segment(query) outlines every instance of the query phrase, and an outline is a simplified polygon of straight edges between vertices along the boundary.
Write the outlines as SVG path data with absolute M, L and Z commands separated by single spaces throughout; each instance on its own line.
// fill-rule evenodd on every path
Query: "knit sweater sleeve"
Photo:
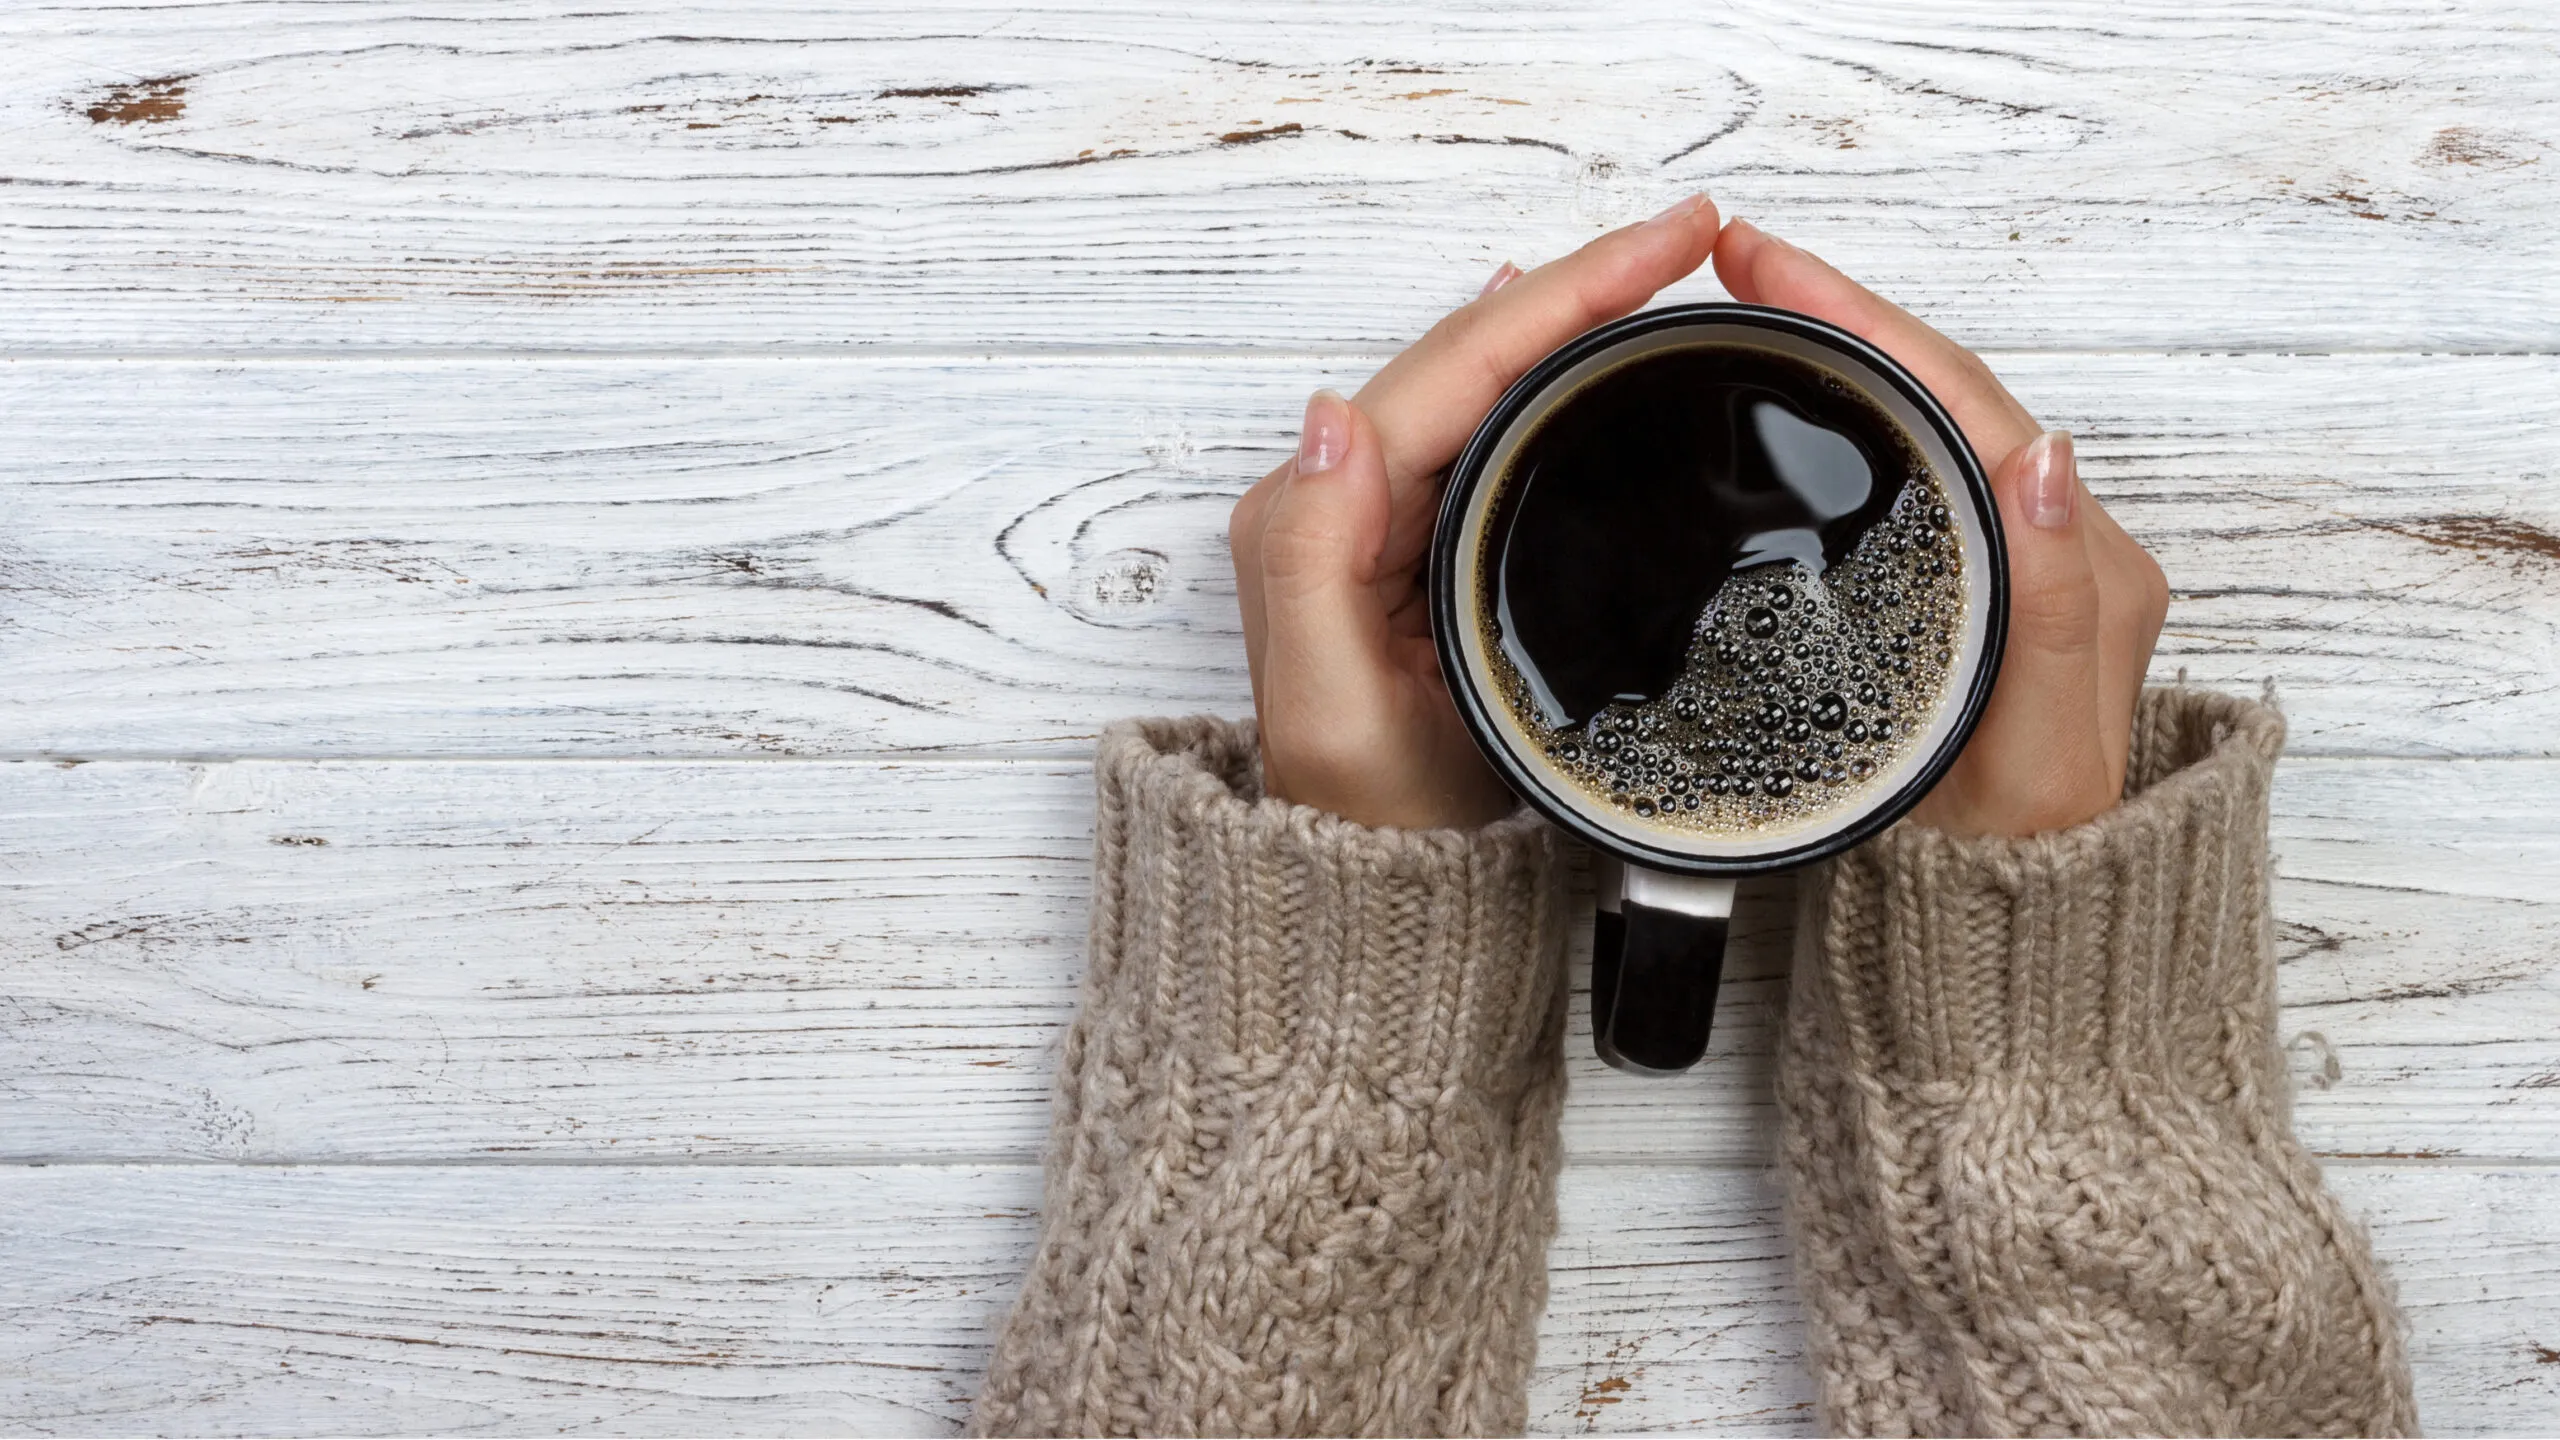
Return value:
M 1836 862 L 1806 885 L 1780 1079 L 1784 1171 L 1823 1416 L 1839 1434 L 2408 1434 L 2417 1424 L 2395 1317 L 2361 1230 L 2345 1216 L 2291 1132 L 2276 1022 L 2266 851 L 2266 794 L 2283 727 L 2271 708 L 2198 692 L 2153 691 L 2142 698 L 2126 802 L 2091 824 L 2026 840 L 1959 839 L 1908 824 Z
M 1554 1218 L 1565 1004 L 1562 860 L 1549 830 L 1525 813 L 1472 832 L 1373 830 L 1260 795 L 1252 726 L 1196 719 L 1115 724 L 1100 744 L 1091 945 L 1080 1007 L 1059 1062 L 1038 1246 L 1021 1294 L 1001 1331 L 972 1422 L 978 1434 L 1436 1434 L 1520 1432 Z

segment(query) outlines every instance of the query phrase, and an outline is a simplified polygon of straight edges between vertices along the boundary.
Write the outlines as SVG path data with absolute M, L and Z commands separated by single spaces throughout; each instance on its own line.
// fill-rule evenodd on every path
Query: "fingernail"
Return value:
M 1482 298 L 1493 294 L 1521 276 L 1524 272 L 1514 264 L 1506 260 L 1483 285 L 1477 298 Z
M 1349 403 L 1332 389 L 1319 389 L 1310 399 L 1306 408 L 1302 438 L 1295 465 L 1296 473 L 1306 475 L 1322 473 L 1339 464 L 1347 452 L 1350 441 Z
M 2021 463 L 2025 468 L 2024 487 L 2030 521 L 2039 528 L 2058 530 L 2069 526 L 2074 516 L 2079 488 L 2077 479 L 2073 438 L 2066 429 L 2044 432 L 2029 442 Z
M 1681 222 L 1697 214 L 1708 202 L 1708 196 L 1702 191 L 1677 202 L 1647 222 L 1647 227 L 1661 227 Z

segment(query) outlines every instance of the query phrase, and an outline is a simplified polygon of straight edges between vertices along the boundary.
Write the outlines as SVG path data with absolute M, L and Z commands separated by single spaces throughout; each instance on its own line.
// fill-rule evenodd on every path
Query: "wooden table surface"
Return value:
M 1231 498 L 1286 451 L 1307 389 L 1354 382 L 1507 259 L 1534 263 L 1694 189 L 1819 249 L 1986 354 L 2039 414 L 2078 431 L 2092 487 L 2162 558 L 2177 592 L 2157 671 L 2283 700 L 2295 729 L 2274 795 L 2284 1014 L 2302 1132 L 2371 1227 L 2407 1308 L 2425 1421 L 2440 1434 L 2560 1430 L 2560 18 L 2543 0 L 2178 3 L 1126 3 L 49 1 L 0 12 L 0 1236 L 0 1428 L 12 1432 L 945 1432 L 959 1422 L 1032 1235 L 1049 1057 L 1071 1010 L 1088 884 L 1089 745 L 1113 715 L 1248 708 L 1222 526 Z M 1752 886 L 1715 1052 L 1690 1076 L 1647 1085 L 1599 1069 L 1577 1012 L 1562 1234 L 1532 1413 L 1539 1429 L 1804 1433 L 1813 1423 L 1770 1166 L 1769 1057 L 1787 894 Z

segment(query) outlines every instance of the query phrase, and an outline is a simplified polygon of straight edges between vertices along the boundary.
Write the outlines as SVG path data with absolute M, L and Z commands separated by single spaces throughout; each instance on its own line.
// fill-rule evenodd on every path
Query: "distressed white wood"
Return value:
M 1050 1049 L 1072 1012 L 1087 894 L 1090 781 L 1081 766 L 1054 762 L 15 763 L 0 768 L 0 1157 L 31 1160 L 427 1161 L 478 1157 L 859 1160 L 1035 1157 L 1044 1130 Z M 2306 1142 L 2323 1153 L 2540 1157 L 2560 1151 L 2560 762 L 2292 761 L 2281 770 L 2275 801 L 2283 988 Z M 1567 1141 L 1576 1159 L 1761 1161 L 1768 1157 L 1769 1069 L 1792 904 L 1784 883 L 1746 886 L 1714 1049 L 1701 1069 L 1673 1081 L 1635 1082 L 1590 1060 L 1586 1004 L 1575 1000 Z
M 1507 257 L 1540 260 L 1699 186 L 1815 245 L 1978 344 L 2059 348 L 2552 348 L 2560 338 L 2560 259 L 2549 245 L 2560 122 L 2560 30 L 2537 0 L 2273 7 L 2226 0 L 2142 12 L 2102 0 L 2037 5 L 1530 3 L 1263 5 L 740 3 L 128 6 L 97 1 L 14 8 L 0 33 L 0 132 L 9 136 L 0 222 L 0 343 L 16 352 L 378 347 L 701 348 L 1184 344 L 1378 347 L 1400 343 Z
M 1224 531 L 1231 498 L 1286 453 L 1306 389 L 1358 382 L 1372 361 L 1122 359 L 983 362 L 796 361 L 15 362 L 0 369 L 14 443 L 0 464 L 0 751 L 100 754 L 818 754 L 961 747 L 1080 754 L 1115 715 L 1249 709 Z M 2560 357 L 2115 357 L 1997 356 L 2027 402 L 2080 432 L 2090 483 L 2160 556 L 2179 592 L 2155 668 L 2249 691 L 2278 683 L 2302 753 L 2551 754 L 2560 726 Z
M 1231 496 L 1282 452 L 1305 389 L 1354 382 L 1506 258 L 1535 262 L 1700 185 L 1913 304 L 1992 358 L 2040 414 L 2079 430 L 2090 479 L 2180 585 L 2159 669 L 2287 699 L 2298 753 L 2279 778 L 2280 949 L 2303 1136 L 2376 1228 L 2412 1324 L 2425 1422 L 2438 1433 L 2547 1433 L 2560 1423 L 2560 781 L 2554 757 L 2560 604 L 2560 252 L 2553 251 L 2560 21 L 2531 0 L 2358 0 L 2304 14 L 2239 4 L 1602 4 L 1031 5 L 113 2 L 70 0 L 0 13 L 0 748 L 216 762 L 0 765 L 0 1156 L 83 1162 L 0 1171 L 0 1429 L 114 1432 L 941 1431 L 955 1424 L 1029 1237 L 1048 1048 L 1068 1017 L 1085 901 L 1089 738 L 1114 714 L 1245 707 L 1219 524 Z M 1577 1058 L 1537 1428 L 1801 1433 L 1809 1395 L 1765 1164 L 1768 1066 L 1788 891 L 1747 892 L 1716 1050 L 1693 1076 L 1642 1087 Z
M 1028 1258 L 1039 1184 L 1031 1167 L 0 1167 L 0 1410 L 13 1430 L 59 1434 L 682 1433 L 946 1434 L 964 1417 L 992 1327 Z M 1756 1172 L 1659 1166 L 1568 1170 L 1531 1414 L 1535 1430 L 1809 1434 L 1811 1389 L 1775 1196 Z M 2408 1320 L 2423 1420 L 2437 1434 L 2539 1433 L 2560 1404 L 2560 1208 L 2548 1203 L 2558 1171 L 2341 1166 L 2330 1177 L 2351 1207 L 2369 1215 Z

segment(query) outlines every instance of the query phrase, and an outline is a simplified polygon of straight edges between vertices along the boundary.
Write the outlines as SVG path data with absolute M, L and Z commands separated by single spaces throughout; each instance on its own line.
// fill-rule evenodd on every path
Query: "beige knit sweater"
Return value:
M 2143 697 L 2126 803 L 2087 826 L 2026 841 L 1962 840 L 1906 825 L 1807 877 L 1779 1084 L 1788 1208 L 1825 1425 L 1851 1434 L 2406 1434 L 2416 1423 L 2395 1317 L 2366 1245 L 2290 1134 L 2275 1020 L 2265 858 L 2266 794 L 2282 726 L 2269 708 L 2190 691 Z M 980 1433 L 1458 1434 L 1521 1431 L 1554 1212 L 1566 989 L 1562 844 L 1525 812 L 1476 832 L 1373 831 L 1259 795 L 1251 727 L 1192 719 L 1115 725 L 1101 747 L 1091 963 L 1057 1086 L 1040 1245 L 976 1405 Z

